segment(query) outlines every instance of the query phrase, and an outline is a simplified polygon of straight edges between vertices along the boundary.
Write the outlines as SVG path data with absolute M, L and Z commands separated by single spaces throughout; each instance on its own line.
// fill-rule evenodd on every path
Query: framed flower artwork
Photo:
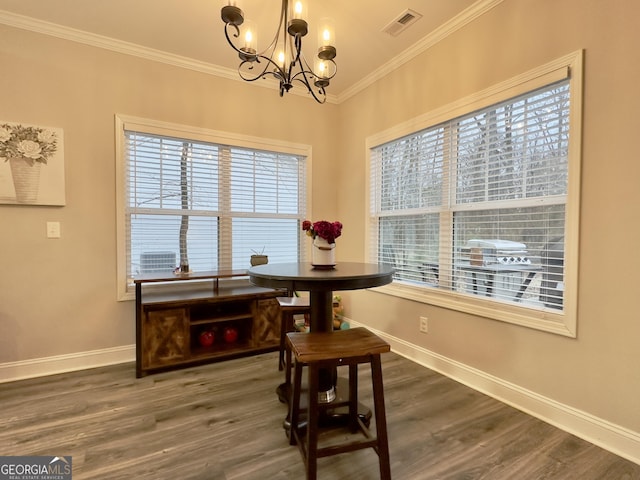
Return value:
M 60 206 L 65 205 L 65 188 L 63 138 L 63 132 L 61 128 L 38 126 L 0 121 L 0 204 L 35 205 L 51 205 Z

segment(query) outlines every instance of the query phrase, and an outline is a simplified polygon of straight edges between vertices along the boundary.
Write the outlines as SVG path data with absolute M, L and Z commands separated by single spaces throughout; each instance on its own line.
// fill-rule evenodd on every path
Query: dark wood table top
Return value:
M 284 288 L 294 291 L 330 291 L 351 290 L 376 287 L 391 283 L 394 271 L 391 265 L 366 263 L 340 262 L 332 269 L 327 270 L 314 268 L 310 263 L 304 262 L 300 263 L 276 263 L 255 266 L 249 269 L 248 273 L 250 280 L 254 285 L 271 288 Z

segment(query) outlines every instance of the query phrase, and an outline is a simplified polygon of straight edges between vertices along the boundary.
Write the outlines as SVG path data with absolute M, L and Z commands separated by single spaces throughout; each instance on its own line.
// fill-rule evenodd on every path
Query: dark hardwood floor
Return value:
M 135 365 L 126 364 L 4 384 L 0 384 L 0 455 L 73 455 L 73 479 L 175 479 L 254 480 L 304 479 L 302 463 L 297 447 L 289 446 L 282 424 L 287 408 L 276 399 L 275 388 L 283 377 L 277 370 L 277 352 L 135 379 Z M 415 480 L 529 479 L 640 480 L 640 467 L 408 360 L 392 353 L 382 356 L 393 479 Z M 377 456 L 372 449 L 319 460 L 319 479 L 361 480 L 378 478 Z M 367 369 L 362 368 L 361 397 L 363 403 L 372 405 Z

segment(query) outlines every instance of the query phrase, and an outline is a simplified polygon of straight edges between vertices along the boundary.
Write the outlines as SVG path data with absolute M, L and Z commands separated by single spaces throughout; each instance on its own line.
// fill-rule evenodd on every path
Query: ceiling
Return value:
M 236 72 L 239 58 L 226 43 L 220 9 L 228 0 L 0 0 L 0 22 L 47 33 L 68 31 L 68 38 L 82 38 L 84 32 L 110 39 L 103 44 L 108 45 L 111 40 L 177 56 L 229 73 Z M 327 91 L 330 95 L 338 97 L 362 84 L 364 79 L 374 76 L 399 57 L 411 56 L 412 48 L 451 25 L 473 15 L 480 4 L 491 3 L 487 0 L 307 0 L 309 32 L 303 43 L 315 44 L 317 19 L 328 16 L 335 19 L 338 72 Z M 259 27 L 259 48 L 264 48 L 275 33 L 280 7 L 279 0 L 234 0 L 244 12 L 245 19 L 254 21 Z M 381 31 L 408 8 L 417 12 L 423 16 L 396 37 Z

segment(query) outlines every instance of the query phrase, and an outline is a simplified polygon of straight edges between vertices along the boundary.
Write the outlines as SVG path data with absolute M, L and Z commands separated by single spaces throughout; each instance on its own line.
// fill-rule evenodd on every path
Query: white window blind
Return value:
M 171 272 L 180 265 L 181 259 L 194 271 L 204 271 L 248 268 L 251 254 L 267 253 L 270 262 L 298 262 L 301 255 L 301 224 L 306 212 L 306 158 L 301 155 L 207 142 L 198 139 L 182 138 L 154 133 L 129 129 L 124 127 L 125 222 L 127 278 L 143 273 Z
M 372 210 L 377 217 L 375 237 L 379 248 L 377 261 L 393 264 L 396 268 L 395 279 L 412 282 L 434 283 L 433 266 L 437 266 L 439 257 L 440 216 L 443 206 L 443 196 L 447 178 L 444 162 L 445 128 L 437 126 L 378 147 L 372 153 L 372 175 L 373 201 Z
M 568 150 L 569 146 L 570 81 L 566 79 L 374 147 L 370 151 L 371 173 L 370 259 L 393 264 L 396 269 L 395 280 L 416 287 L 452 292 L 457 295 L 537 310 L 562 311 L 564 284 L 564 248 L 566 209 L 569 180 Z

